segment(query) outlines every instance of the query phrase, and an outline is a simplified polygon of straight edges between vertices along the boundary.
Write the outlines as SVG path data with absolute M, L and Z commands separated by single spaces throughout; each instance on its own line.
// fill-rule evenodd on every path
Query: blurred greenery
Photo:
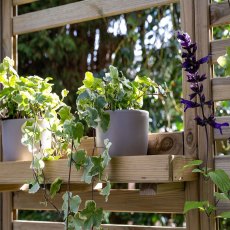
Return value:
M 151 121 L 151 131 L 156 131 L 161 128 L 166 131 L 175 130 L 180 130 L 182 127 L 182 109 L 177 103 L 181 95 L 181 71 L 179 49 L 178 44 L 174 36 L 174 32 L 180 28 L 180 13 L 178 4 L 171 5 L 123 15 L 115 17 L 105 18 L 88 22 L 65 26 L 60 28 L 22 35 L 19 38 L 18 52 L 19 58 L 19 73 L 23 75 L 30 74 L 37 74 L 42 77 L 53 76 L 55 84 L 56 91 L 60 92 L 63 87 L 67 88 L 70 92 L 67 103 L 75 109 L 76 91 L 84 77 L 84 73 L 88 70 L 94 73 L 96 76 L 101 77 L 110 64 L 116 66 L 126 74 L 130 79 L 134 78 L 136 74 L 149 76 L 160 84 L 167 83 L 171 92 L 165 101 L 159 100 L 155 101 L 150 99 L 146 99 L 144 109 L 149 110 Z M 55 0 L 49 1 L 40 1 L 19 8 L 19 14 L 47 7 L 55 6 L 71 1 L 63 0 Z

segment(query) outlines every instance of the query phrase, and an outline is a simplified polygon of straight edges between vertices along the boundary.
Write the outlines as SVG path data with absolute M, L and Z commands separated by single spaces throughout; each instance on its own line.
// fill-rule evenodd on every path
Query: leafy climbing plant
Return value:
M 110 66 L 110 71 L 106 73 L 103 79 L 94 77 L 92 72 L 86 72 L 85 77 L 83 81 L 83 86 L 80 87 L 77 92 L 78 96 L 77 101 L 77 106 L 78 112 L 80 119 L 84 119 L 90 127 L 96 128 L 100 124 L 103 131 L 107 130 L 109 125 L 110 117 L 109 113 L 106 113 L 106 110 L 138 109 L 140 109 L 143 105 L 143 98 L 147 96 L 160 95 L 164 95 L 165 89 L 146 76 L 142 77 L 138 76 L 132 81 L 125 77 L 122 72 L 119 72 L 117 68 L 113 66 Z
M 1 118 L 29 118 L 22 127 L 23 134 L 22 139 L 22 143 L 27 146 L 32 153 L 32 159 L 31 168 L 33 171 L 33 178 L 29 183 L 29 193 L 35 193 L 42 189 L 45 201 L 44 204 L 49 203 L 62 215 L 66 225 L 66 229 L 84 229 L 99 228 L 103 219 L 103 209 L 97 208 L 94 199 L 86 201 L 85 206 L 81 212 L 79 212 L 79 206 L 81 203 L 81 199 L 78 195 L 74 195 L 70 190 L 72 167 L 83 172 L 82 181 L 88 184 L 92 184 L 97 181 L 107 184 L 100 192 L 108 201 L 111 185 L 105 174 L 105 169 L 110 161 L 109 150 L 111 143 L 105 139 L 105 150 L 100 156 L 91 156 L 83 149 L 79 149 L 80 142 L 84 134 L 84 127 L 71 112 L 71 108 L 64 103 L 64 98 L 68 95 L 68 90 L 63 90 L 61 99 L 57 94 L 52 92 L 52 84 L 48 82 L 52 79 L 50 78 L 43 79 L 37 76 L 20 77 L 13 67 L 14 63 L 10 58 L 5 58 L 0 65 L 0 82 L 3 85 L 3 89 L 0 93 L 0 101 L 1 99 L 0 112 Z M 67 189 L 63 196 L 63 203 L 61 211 L 57 208 L 53 201 L 53 199 L 60 190 L 63 183 L 62 177 L 57 178 L 51 183 L 44 173 L 44 169 L 47 161 L 56 160 L 67 155 L 69 170 L 67 185 Z M 51 137 L 51 147 L 42 150 L 40 142 L 44 131 L 50 132 Z M 41 125 L 41 120 L 47 122 L 45 127 Z

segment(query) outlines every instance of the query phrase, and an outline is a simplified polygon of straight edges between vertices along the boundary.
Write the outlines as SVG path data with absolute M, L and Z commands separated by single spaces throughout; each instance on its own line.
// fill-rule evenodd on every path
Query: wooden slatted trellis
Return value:
M 230 77 L 220 78 L 213 78 L 212 65 L 216 63 L 218 57 L 224 54 L 227 46 L 230 46 L 230 39 L 212 40 L 211 28 L 230 23 L 230 9 L 227 1 L 220 3 L 212 3 L 208 0 L 132 0 L 128 1 L 120 0 L 86 0 L 20 15 L 17 15 L 17 8 L 24 4 L 32 3 L 37 0 L 1 0 L 0 9 L 1 21 L 0 30 L 1 34 L 0 41 L 1 45 L 0 53 L 1 59 L 6 55 L 12 57 L 17 63 L 17 35 L 28 33 L 70 24 L 77 23 L 150 8 L 172 3 L 180 2 L 182 29 L 190 34 L 193 40 L 197 42 L 199 48 L 198 58 L 211 53 L 211 64 L 201 67 L 201 72 L 207 74 L 208 79 L 205 84 L 205 90 L 206 98 L 216 101 L 229 100 L 230 84 Z M 204 134 L 202 129 L 197 128 L 193 120 L 200 110 L 192 110 L 184 114 L 184 133 L 149 134 L 149 148 L 148 154 L 152 156 L 115 158 L 111 162 L 108 172 L 110 179 L 115 182 L 127 182 L 154 183 L 155 195 L 147 196 L 141 195 L 140 190 L 112 190 L 108 204 L 95 192 L 94 196 L 98 205 L 109 211 L 182 213 L 185 200 L 213 200 L 214 186 L 197 177 L 189 171 L 181 171 L 182 166 L 194 158 L 204 159 L 206 144 L 203 138 Z M 1 162 L 0 167 L 0 190 L 5 191 L 2 195 L 0 210 L 0 230 L 53 229 L 64 230 L 63 223 L 39 222 L 18 221 L 14 210 L 20 209 L 43 210 L 52 210 L 50 206 L 45 207 L 38 202 L 42 200 L 40 193 L 32 195 L 17 190 L 30 177 L 29 162 Z M 195 211 L 186 215 L 186 228 L 163 228 L 157 227 L 110 225 L 104 226 L 105 229 L 120 230 L 131 229 L 135 230 L 152 229 L 158 230 L 165 229 L 178 230 L 182 229 L 193 230 L 216 230 L 216 224 L 213 220 L 210 226 L 207 218 Z M 213 142 L 209 144 L 210 164 L 211 168 L 214 162 L 216 168 L 222 168 L 229 173 L 230 157 L 214 156 Z M 56 162 L 50 162 L 46 170 L 50 178 L 56 178 L 59 172 L 66 180 L 66 159 Z M 81 196 L 84 200 L 91 196 L 87 186 L 80 184 L 80 173 L 73 174 L 74 189 L 81 190 Z M 211 140 L 229 139 L 230 135 L 230 128 L 223 129 L 223 136 L 209 129 L 209 136 Z M 219 202 L 217 213 L 230 209 L 230 202 Z M 183 86 L 183 95 L 186 99 L 191 92 L 184 77 Z M 93 146 L 92 139 L 86 139 L 82 144 L 88 151 L 92 151 Z M 218 117 L 216 121 L 225 122 L 230 122 L 230 117 Z M 54 200 L 59 208 L 61 204 L 61 194 Z M 170 140 L 171 145 L 163 148 L 169 142 L 165 140 Z M 11 175 L 7 172 L 11 167 Z M 13 196 L 9 191 L 14 191 Z

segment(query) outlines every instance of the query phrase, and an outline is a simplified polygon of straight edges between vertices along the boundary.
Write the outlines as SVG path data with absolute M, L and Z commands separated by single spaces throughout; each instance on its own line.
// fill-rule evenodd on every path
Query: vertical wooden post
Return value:
M 197 111 L 194 109 L 188 110 L 184 114 L 184 149 L 185 155 L 189 155 L 198 158 L 197 147 L 198 138 L 197 133 L 197 127 L 194 120 L 196 116 Z M 181 24 L 182 30 L 190 35 L 192 40 L 195 41 L 195 7 L 194 0 L 180 0 L 181 12 Z M 198 180 L 193 182 L 187 182 L 185 188 L 185 197 L 186 201 L 194 201 L 199 200 L 199 184 Z M 194 210 L 186 214 L 186 226 L 188 230 L 200 230 L 200 225 L 199 214 L 198 210 Z M 188 99 L 189 95 L 191 92 L 190 87 L 187 81 L 186 82 L 187 78 L 185 72 L 183 72 L 183 97 Z
M 196 40 L 198 47 L 198 52 L 197 54 L 198 58 L 204 57 L 210 53 L 210 42 L 211 38 L 210 23 L 210 19 L 209 8 L 210 0 L 195 0 L 195 25 L 196 23 L 195 30 Z M 212 203 L 214 203 L 214 188 L 213 184 L 209 181 L 205 181 L 203 177 L 200 177 L 200 200 L 203 201 L 207 200 Z M 204 93 L 207 101 L 208 100 L 212 99 L 211 92 L 211 81 L 212 75 L 211 66 L 207 64 L 201 66 L 200 73 L 206 73 L 207 80 L 203 82 L 204 86 Z M 205 131 L 203 127 L 199 127 L 198 132 L 198 147 L 199 159 L 206 160 L 207 144 L 205 137 Z M 200 215 L 201 226 L 201 230 L 216 230 L 216 225 L 215 220 L 213 216 L 209 219 L 203 212 Z M 208 146 L 208 167 L 213 168 L 214 147 L 213 146 L 213 136 L 212 129 L 208 127 L 208 137 L 209 141 Z M 212 112 L 209 108 L 205 107 L 205 114 L 208 115 Z M 200 110 L 198 110 L 198 114 L 202 114 Z
M 17 51 L 16 49 L 17 39 L 18 38 L 13 36 L 12 24 L 12 20 L 13 16 L 16 12 L 14 8 L 13 9 L 13 4 L 11 0 L 1 0 L 1 20 L 2 26 L 1 30 L 2 34 L 1 41 L 1 60 L 6 56 L 7 56 L 14 59 L 16 66 L 17 66 Z M 2 230 L 12 230 L 13 211 L 12 210 L 12 193 L 4 193 L 6 192 L 2 193 L 1 216 L 1 226 Z M 1 153 L 0 155 L 2 155 L 2 151 Z
M 0 61 L 2 61 L 2 26 L 3 22 L 2 24 L 3 19 L 2 10 L 2 0 L 0 0 Z M 0 230 L 3 230 L 2 226 L 1 222 L 2 224 L 2 208 L 3 210 L 2 203 L 2 195 L 0 192 Z M 0 128 L 0 161 L 2 161 L 2 150 L 1 146 L 2 148 L 1 142 L 2 138 L 1 137 L 1 127 Z M 1 126 L 1 122 L 0 125 Z

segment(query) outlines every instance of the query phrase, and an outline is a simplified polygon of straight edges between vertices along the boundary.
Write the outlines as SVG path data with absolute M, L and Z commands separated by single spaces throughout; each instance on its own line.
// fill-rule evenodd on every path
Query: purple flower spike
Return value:
M 210 55 L 209 55 L 205 57 L 204 57 L 199 60 L 198 61 L 199 64 L 203 64 L 208 62 L 210 58 Z
M 218 123 L 214 120 L 216 120 L 213 115 L 209 115 L 211 116 L 207 119 L 207 123 L 212 127 L 216 129 L 219 129 L 221 135 L 222 133 L 223 135 L 222 131 L 222 127 L 227 126 L 229 126 L 229 123 L 225 122 L 226 123 Z
M 190 36 L 186 33 L 182 33 L 179 31 L 178 30 L 177 36 L 178 40 L 182 41 L 181 42 L 181 46 L 186 47 L 190 46 L 191 44 L 191 40 Z
M 200 104 L 199 103 L 187 100 L 186 100 L 182 98 L 180 102 L 185 105 L 184 112 L 189 108 L 195 108 L 200 106 Z
M 206 123 L 204 119 L 203 119 L 198 116 L 194 119 L 197 123 L 197 125 L 204 126 L 205 126 Z

